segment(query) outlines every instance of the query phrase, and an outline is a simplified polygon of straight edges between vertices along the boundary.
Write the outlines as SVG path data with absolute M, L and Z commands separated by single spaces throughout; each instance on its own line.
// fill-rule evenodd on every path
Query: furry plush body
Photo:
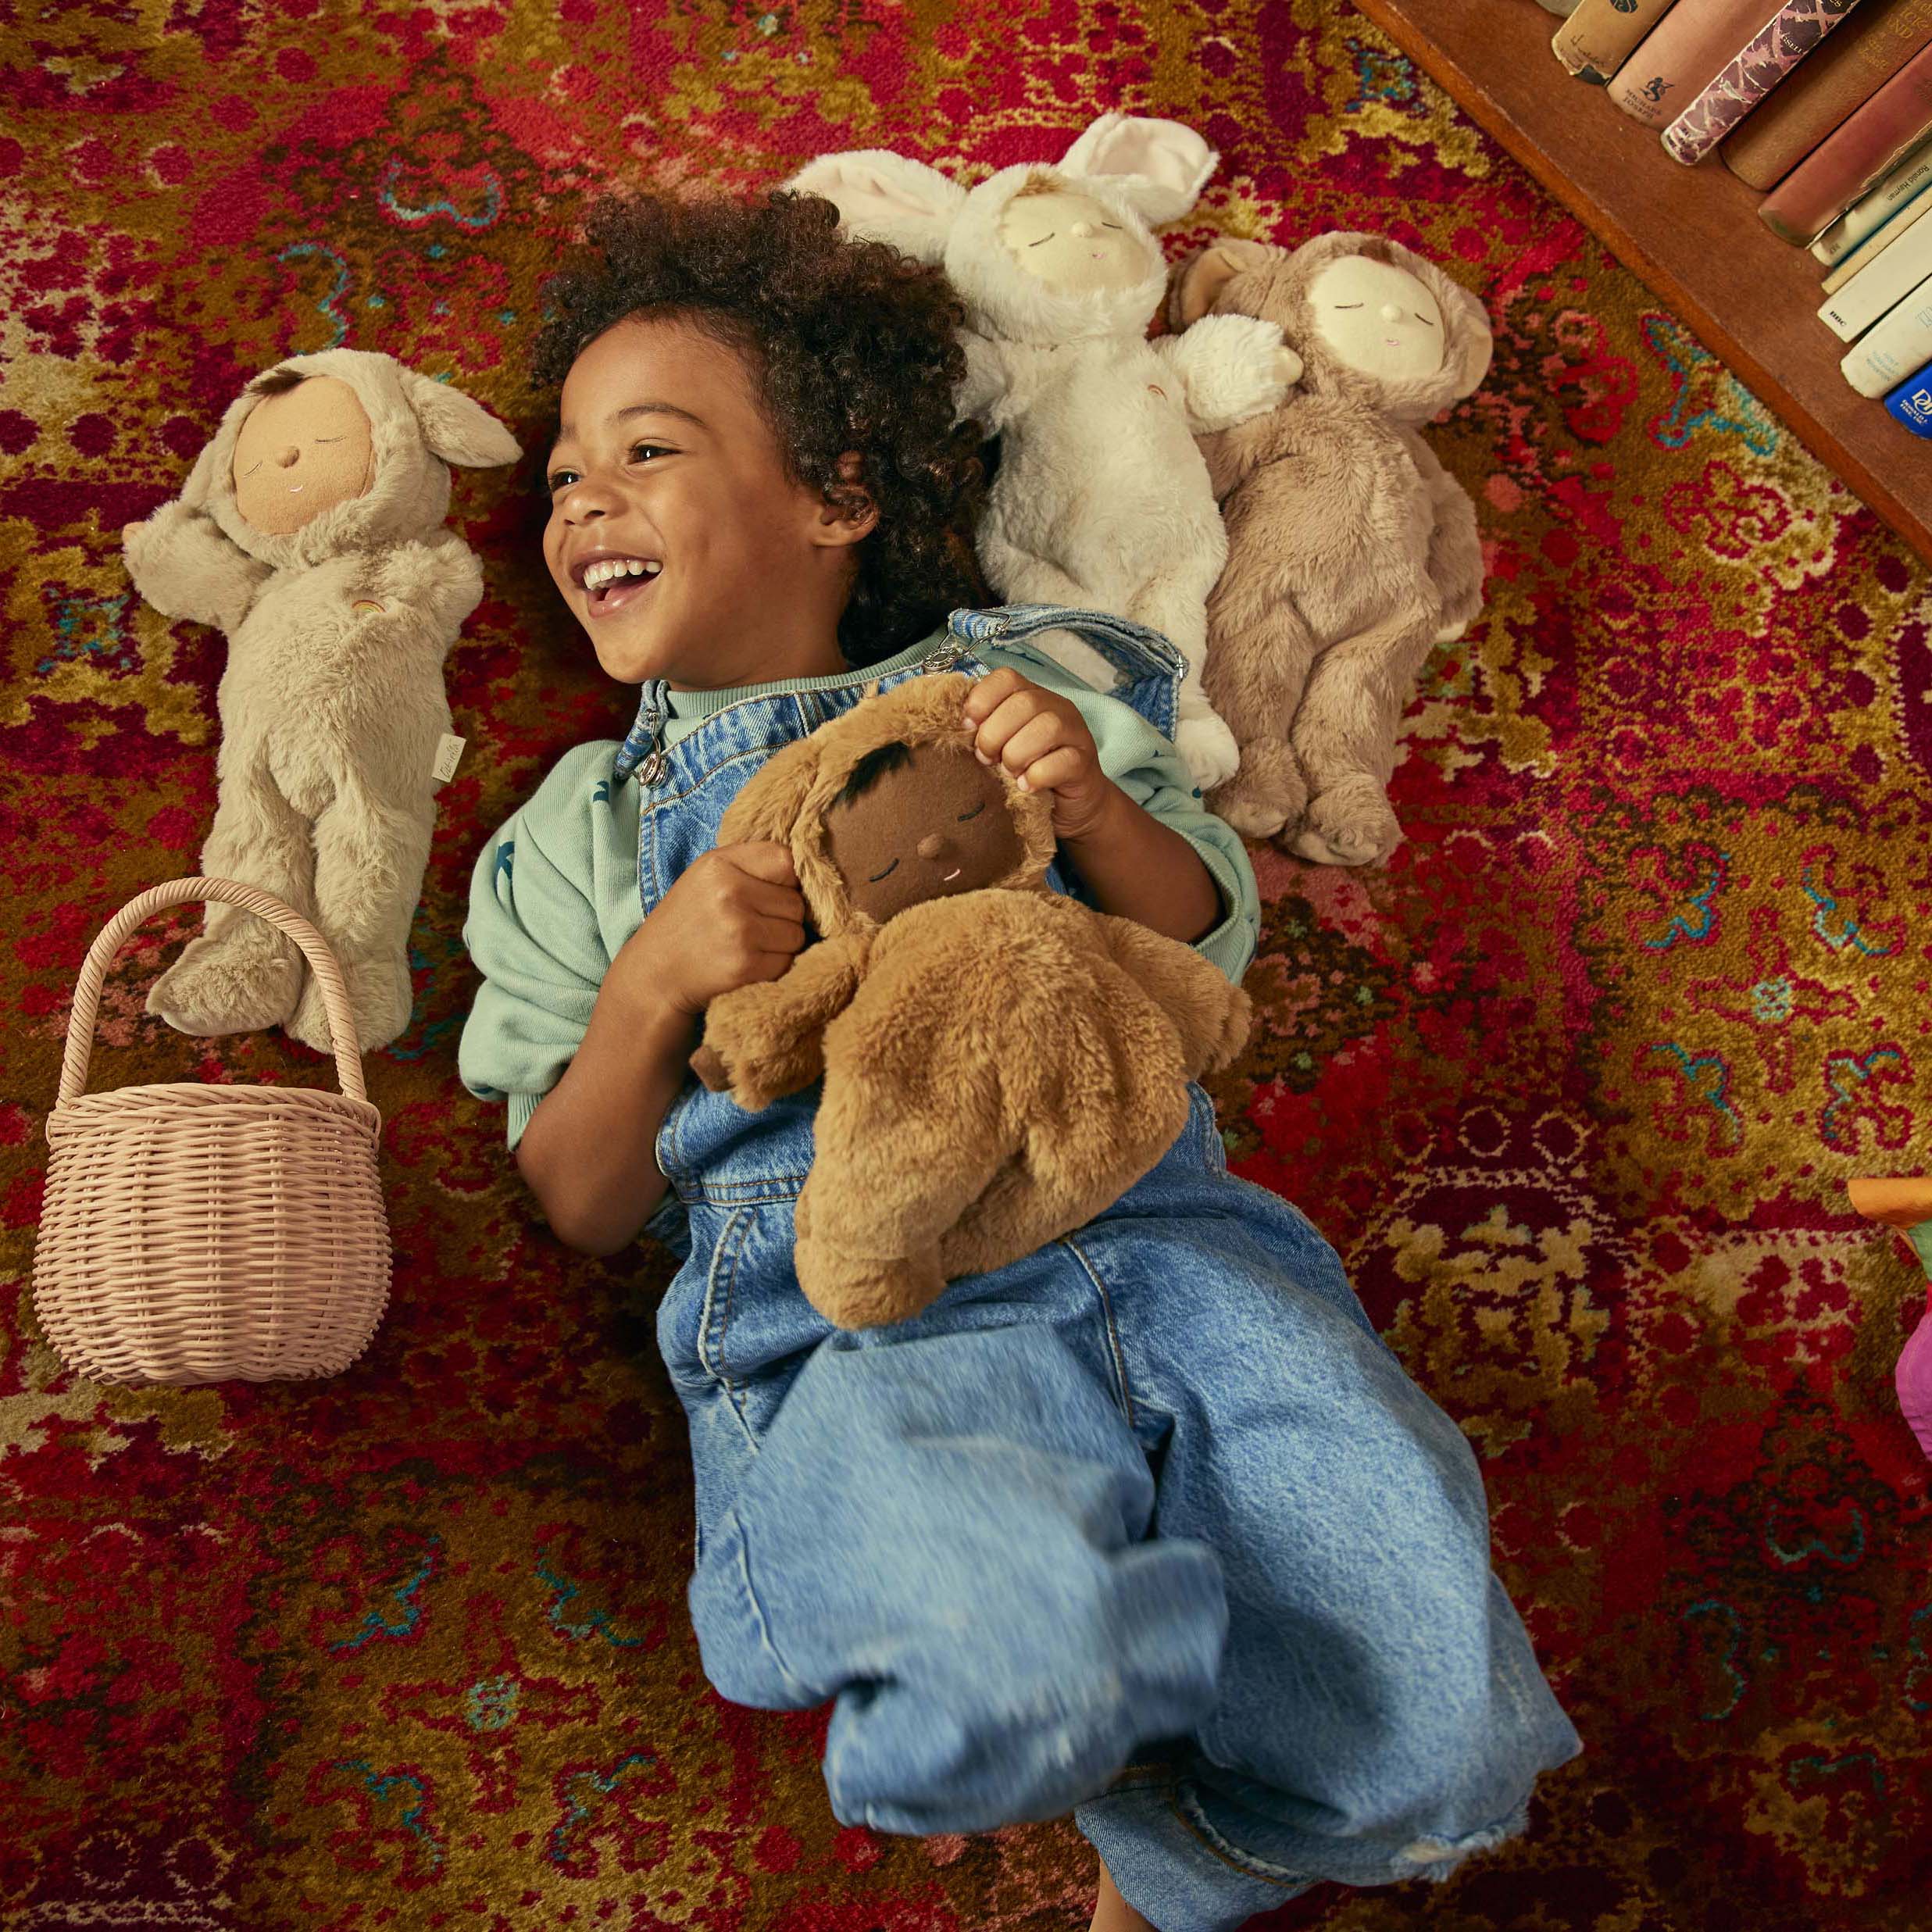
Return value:
M 956 673 L 911 680 L 870 698 L 773 755 L 726 812 L 720 842 L 776 839 L 789 847 L 818 939 L 777 980 L 742 986 L 712 1002 L 694 1066 L 707 1084 L 754 1111 L 823 1077 L 813 1166 L 797 1203 L 795 1266 L 802 1290 L 831 1322 L 850 1328 L 901 1320 L 924 1308 L 952 1277 L 999 1268 L 1081 1225 L 1112 1204 L 1155 1165 L 1185 1123 L 1187 1080 L 1231 1060 L 1248 1030 L 1248 997 L 1191 948 L 1052 891 L 1044 880 L 1055 848 L 1047 796 L 1016 791 L 1009 774 L 970 763 L 973 732 L 959 716 L 970 678 Z M 840 798 L 860 761 L 894 744 L 957 754 L 1012 823 L 1011 867 L 980 887 L 909 902 L 881 922 L 855 902 L 865 886 L 844 876 L 833 855 L 848 806 Z M 944 834 L 955 798 L 937 813 L 916 809 L 923 789 L 887 830 L 909 861 L 948 867 L 957 856 Z
M 1100 609 L 1157 629 L 1182 650 L 1191 666 L 1180 695 L 1176 745 L 1204 787 L 1234 771 L 1237 748 L 1202 686 L 1206 598 L 1227 559 L 1227 537 L 1193 434 L 1230 426 L 1278 403 L 1299 370 L 1274 325 L 1233 316 L 1150 343 L 1145 334 L 1166 289 L 1164 255 L 1148 223 L 1174 221 L 1192 208 L 1218 157 L 1197 134 L 1174 122 L 1108 113 L 1093 122 L 1058 164 L 1007 166 L 968 191 L 927 166 L 887 151 L 858 151 L 816 159 L 785 184 L 831 200 L 846 230 L 942 266 L 968 309 L 967 375 L 955 406 L 999 438 L 999 461 L 976 542 L 987 577 L 1005 601 Z M 1102 690 L 1114 682 L 1107 662 L 1070 632 L 1045 632 L 1034 641 Z M 1025 199 L 1047 188 L 1057 194 L 1050 221 L 1029 223 Z
M 227 411 L 178 498 L 123 534 L 126 562 L 137 590 L 161 612 L 219 627 L 229 647 L 219 694 L 218 803 L 200 869 L 271 891 L 320 927 L 344 969 L 363 1049 L 387 1045 L 407 1027 L 412 1001 L 406 940 L 428 857 L 435 811 L 433 761 L 451 720 L 442 682 L 442 662 L 482 592 L 480 567 L 463 541 L 442 526 L 450 495 L 450 464 L 499 466 L 519 453 L 510 434 L 466 395 L 377 354 L 341 349 L 291 358 L 252 383 Z M 238 908 L 211 905 L 204 929 L 150 990 L 147 1009 L 191 1035 L 220 1035 L 277 1024 L 320 1052 L 331 1048 L 320 993 L 298 950 L 275 928 Z M 237 456 L 252 413 L 272 401 L 288 424 L 259 434 L 238 477 Z M 305 505 L 281 476 L 310 477 Z M 353 473 L 327 473 L 347 442 Z M 331 396 L 337 414 L 322 420 L 314 407 Z
M 1478 387 L 1491 361 L 1491 334 L 1480 303 L 1426 259 L 1383 237 L 1333 232 L 1293 252 L 1243 241 L 1216 244 L 1180 264 L 1173 279 L 1169 317 L 1186 341 L 1199 328 L 1237 314 L 1277 322 L 1304 362 L 1301 385 L 1280 408 L 1200 442 L 1227 521 L 1230 558 L 1208 605 L 1208 691 L 1241 744 L 1240 770 L 1209 798 L 1212 807 L 1245 835 L 1277 838 L 1306 859 L 1352 866 L 1382 862 L 1402 836 L 1386 795 L 1401 716 L 1431 645 L 1458 637 L 1480 609 L 1483 568 L 1473 507 L 1415 428 Z

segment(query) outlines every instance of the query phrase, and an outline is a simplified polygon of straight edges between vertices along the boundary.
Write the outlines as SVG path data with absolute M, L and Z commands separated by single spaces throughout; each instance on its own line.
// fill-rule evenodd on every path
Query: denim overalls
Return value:
M 691 1425 L 699 1542 L 690 1602 L 707 1675 L 727 1698 L 770 1709 L 836 1702 L 823 1767 L 836 1816 L 887 1832 L 970 1832 L 1073 1809 L 1127 1899 L 1163 1932 L 1222 1932 L 1323 1878 L 1359 1885 L 1446 1874 L 1463 1855 L 1521 1830 L 1533 1779 L 1580 1750 L 1490 1562 L 1486 1501 L 1472 1450 L 1374 1332 L 1330 1245 L 1286 1201 L 1228 1173 L 1210 1098 L 1196 1085 L 1187 1127 L 1153 1171 L 1087 1227 L 998 1272 L 959 1280 L 916 1320 L 859 1334 L 833 1330 L 799 1293 L 791 1266 L 793 1206 L 811 1162 L 816 1087 L 752 1114 L 691 1080 L 663 1120 L 656 1155 L 673 1191 L 652 1224 L 686 1256 L 659 1311 L 659 1344 Z M 723 810 L 766 755 L 860 698 L 862 675 L 847 687 L 751 697 L 710 716 L 669 749 L 658 745 L 651 687 L 623 760 L 641 779 L 639 882 L 645 913 L 714 837 Z M 1157 633 L 1097 614 L 1041 607 L 955 613 L 945 645 L 903 676 L 987 668 L 972 647 L 1059 626 L 1076 630 L 1127 675 L 1116 695 L 1170 734 L 1182 659 Z

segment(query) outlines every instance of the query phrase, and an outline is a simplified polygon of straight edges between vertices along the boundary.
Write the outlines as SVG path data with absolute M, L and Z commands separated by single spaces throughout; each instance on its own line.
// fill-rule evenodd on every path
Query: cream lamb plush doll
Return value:
M 1093 122 L 1057 164 L 1009 166 L 968 191 L 927 166 L 885 150 L 856 151 L 814 160 L 784 184 L 832 201 L 847 231 L 941 266 L 968 309 L 966 378 L 955 407 L 1000 437 L 1000 459 L 977 540 L 987 580 L 1007 602 L 1101 609 L 1161 631 L 1185 655 L 1189 668 L 1180 693 L 1176 744 L 1203 789 L 1228 778 L 1238 762 L 1235 742 L 1203 690 L 1206 600 L 1227 558 L 1226 533 L 1194 434 L 1227 427 L 1277 405 L 1301 371 L 1275 323 L 1231 315 L 1150 343 L 1145 334 L 1166 294 L 1166 262 L 1148 223 L 1173 221 L 1192 208 L 1218 157 L 1199 136 L 1176 122 L 1106 113 Z M 1046 632 L 1034 641 L 1068 668 L 1103 690 L 1114 681 L 1106 662 L 1070 632 Z
M 230 407 L 177 498 L 123 532 L 127 566 L 140 594 L 162 613 L 217 626 L 228 638 L 227 662 L 219 688 L 218 803 L 200 869 L 272 891 L 319 927 L 343 968 L 363 1050 L 380 1048 L 405 1029 L 412 1004 L 406 940 L 430 849 L 438 743 L 450 727 L 442 662 L 482 593 L 481 570 L 470 548 L 442 524 L 450 497 L 450 463 L 494 467 L 519 454 L 511 434 L 471 398 L 377 353 L 335 349 L 289 359 L 253 380 Z M 331 1047 L 320 991 L 293 942 L 241 908 L 210 905 L 205 928 L 151 989 L 146 1008 L 184 1033 L 209 1037 L 278 1024 L 318 1052 Z

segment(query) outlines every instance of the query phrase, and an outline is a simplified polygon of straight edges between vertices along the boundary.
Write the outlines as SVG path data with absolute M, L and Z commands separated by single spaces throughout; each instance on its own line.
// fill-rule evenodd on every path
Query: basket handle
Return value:
M 173 880 L 146 891 L 127 904 L 98 934 L 89 949 L 77 980 L 70 1017 L 59 1091 L 59 1105 L 70 1104 L 84 1091 L 103 982 L 109 966 L 129 933 L 155 912 L 185 901 L 210 899 L 238 905 L 274 924 L 301 948 L 322 990 L 341 1091 L 353 1101 L 366 1101 L 359 1039 L 345 980 L 326 940 L 313 925 L 274 895 L 255 886 L 225 879 L 195 877 Z

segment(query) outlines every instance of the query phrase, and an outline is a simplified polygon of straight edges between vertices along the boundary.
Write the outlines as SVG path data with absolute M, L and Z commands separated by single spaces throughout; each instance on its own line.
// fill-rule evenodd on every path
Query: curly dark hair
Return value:
M 840 648 L 855 668 L 880 661 L 936 627 L 951 609 L 989 601 L 974 558 L 971 534 L 984 498 L 984 473 L 973 425 L 953 426 L 952 398 L 965 367 L 956 334 L 965 311 L 944 274 L 884 244 L 842 237 L 834 205 L 820 196 L 773 189 L 753 202 L 614 195 L 594 202 L 584 219 L 587 247 L 545 285 L 548 312 L 533 351 L 535 380 L 555 388 L 584 347 L 615 323 L 637 316 L 680 316 L 747 355 L 791 477 L 841 505 L 854 497 L 836 466 L 847 450 L 863 455 L 862 485 L 879 512 L 876 527 L 856 545 L 857 577 L 839 626 Z

